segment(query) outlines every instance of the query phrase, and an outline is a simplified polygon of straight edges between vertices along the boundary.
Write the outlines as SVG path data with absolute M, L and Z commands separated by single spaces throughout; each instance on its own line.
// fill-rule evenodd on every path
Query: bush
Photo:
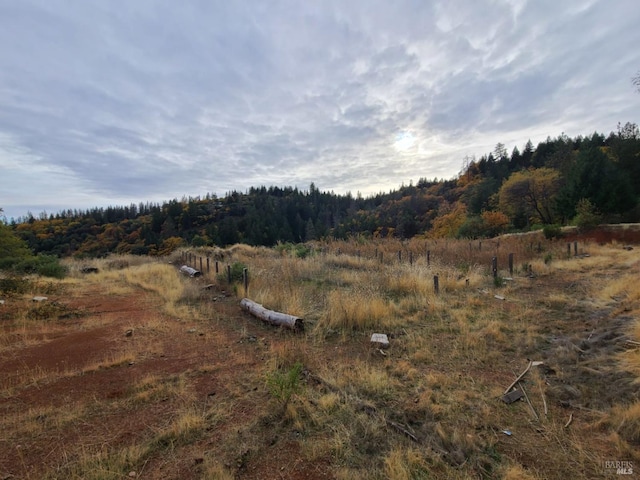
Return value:
M 13 264 L 12 269 L 16 274 L 36 274 L 48 277 L 63 279 L 67 272 L 67 268 L 60 264 L 59 260 L 57 257 L 49 255 L 38 255 L 38 256 L 23 258 Z
M 562 233 L 561 226 L 556 224 L 548 224 L 543 227 L 543 233 L 546 239 L 558 239 L 562 238 L 563 234 Z
M 596 227 L 601 222 L 601 216 L 593 204 L 587 199 L 584 198 L 579 200 L 576 209 L 577 213 L 572 222 L 577 226 L 579 230 L 588 230 Z
M 271 395 L 283 405 L 287 405 L 292 395 L 297 394 L 300 390 L 300 379 L 303 369 L 303 364 L 298 361 L 289 370 L 284 372 L 277 370 L 267 375 L 267 386 Z
M 231 282 L 241 282 L 243 279 L 243 270 L 248 267 L 244 263 L 240 262 L 234 262 L 231 266 Z M 219 281 L 227 281 L 228 277 L 227 270 L 223 269 L 218 276 Z

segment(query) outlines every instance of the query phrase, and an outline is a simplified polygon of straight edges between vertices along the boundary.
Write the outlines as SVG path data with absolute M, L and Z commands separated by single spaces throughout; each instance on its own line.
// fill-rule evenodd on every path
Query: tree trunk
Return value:
M 243 298 L 240 302 L 241 307 L 256 317 L 271 324 L 289 328 L 293 330 L 302 331 L 304 330 L 304 320 L 295 316 L 266 309 L 261 305 L 253 301 L 246 298 Z

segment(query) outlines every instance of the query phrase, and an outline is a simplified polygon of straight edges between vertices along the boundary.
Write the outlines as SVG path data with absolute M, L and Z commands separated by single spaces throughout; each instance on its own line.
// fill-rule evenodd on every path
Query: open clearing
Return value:
M 145 259 L 100 260 L 98 274 L 80 274 L 78 264 L 67 281 L 29 280 L 4 297 L 0 312 L 0 479 L 27 478 L 266 479 L 369 478 L 616 478 L 616 470 L 608 462 L 628 462 L 640 472 L 640 406 L 637 380 L 640 375 L 640 284 L 640 249 L 626 250 L 620 245 L 585 244 L 580 250 L 590 255 L 567 258 L 544 252 L 518 254 L 513 280 L 493 279 L 484 265 L 466 261 L 451 265 L 417 258 L 410 264 L 394 258 L 395 246 L 389 247 L 382 263 L 374 246 L 331 244 L 321 252 L 300 259 L 291 252 L 242 247 L 226 252 L 221 264 L 241 263 L 250 269 L 250 296 L 267 307 L 305 317 L 306 332 L 296 333 L 264 324 L 239 309 L 242 285 L 227 285 L 224 276 L 183 277 L 174 266 Z M 541 361 L 521 381 L 529 400 L 506 404 L 499 398 L 531 361 Z M 383 351 L 370 347 L 369 337 L 375 332 L 389 334 L 391 347 Z M 433 274 L 440 275 L 440 295 L 433 294 Z M 47 296 L 47 301 L 33 302 L 34 295 Z

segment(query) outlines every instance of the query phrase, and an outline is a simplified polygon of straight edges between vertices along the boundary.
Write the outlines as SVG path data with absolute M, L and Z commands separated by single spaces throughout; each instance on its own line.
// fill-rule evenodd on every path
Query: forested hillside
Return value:
M 640 134 L 636 124 L 626 123 L 607 136 L 599 133 L 571 138 L 564 135 L 544 141 L 535 146 L 531 142 L 509 153 L 500 142 L 492 152 L 479 158 L 467 158 L 457 179 L 447 180 L 420 179 L 417 183 L 366 198 L 323 191 L 313 184 L 306 190 L 289 187 L 253 187 L 244 193 L 234 191 L 221 198 L 215 196 L 175 199 L 160 204 L 146 203 L 90 209 L 85 211 L 69 210 L 54 214 L 18 219 L 9 226 L 38 254 L 102 256 L 110 252 L 157 255 L 169 253 L 180 245 L 227 245 L 241 242 L 253 245 L 273 245 L 279 242 L 302 242 L 326 237 L 345 238 L 351 235 L 410 238 L 417 235 L 433 237 L 487 237 L 510 231 L 524 231 L 544 225 L 578 224 L 585 227 L 600 222 L 634 222 L 640 219 L 638 200 L 640 193 Z

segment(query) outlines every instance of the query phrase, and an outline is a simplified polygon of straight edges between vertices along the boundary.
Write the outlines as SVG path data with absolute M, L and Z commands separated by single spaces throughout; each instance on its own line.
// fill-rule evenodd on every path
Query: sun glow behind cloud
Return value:
M 393 146 L 397 152 L 404 153 L 408 152 L 416 146 L 417 140 L 414 134 L 410 131 L 403 131 L 396 134 L 395 139 Z

